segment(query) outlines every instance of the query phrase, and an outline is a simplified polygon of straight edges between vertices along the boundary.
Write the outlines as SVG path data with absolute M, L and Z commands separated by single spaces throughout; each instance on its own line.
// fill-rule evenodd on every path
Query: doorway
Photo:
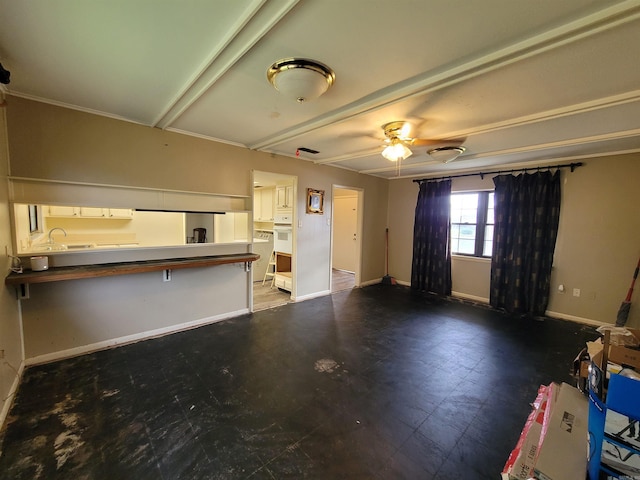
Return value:
M 251 310 L 256 311 L 275 307 L 291 302 L 295 295 L 296 284 L 295 279 L 295 230 L 292 226 L 296 217 L 295 209 L 297 184 L 297 177 L 267 172 L 253 171 L 253 252 L 260 254 L 260 259 L 254 263 L 252 269 L 253 273 Z
M 332 195 L 332 216 L 333 220 L 332 237 L 331 272 L 331 291 L 334 292 L 354 288 L 360 284 L 362 221 L 361 210 L 363 191 L 359 189 L 334 185 Z

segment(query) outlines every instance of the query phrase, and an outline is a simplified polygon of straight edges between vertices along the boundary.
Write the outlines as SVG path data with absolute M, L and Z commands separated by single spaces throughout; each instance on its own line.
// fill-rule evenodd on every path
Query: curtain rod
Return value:
M 536 167 L 532 167 L 508 170 L 502 170 L 485 172 L 471 173 L 430 178 L 414 179 L 412 182 L 419 183 L 464 177 L 479 176 L 483 179 L 485 175 L 499 174 L 504 173 L 511 173 L 532 171 L 549 170 L 553 169 L 570 168 L 572 173 L 577 168 L 583 166 L 583 162 L 555 165 Z

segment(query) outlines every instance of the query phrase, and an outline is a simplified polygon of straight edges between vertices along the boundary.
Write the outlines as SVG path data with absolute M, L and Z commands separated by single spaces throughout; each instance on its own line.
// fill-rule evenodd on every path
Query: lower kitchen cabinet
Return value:
M 291 292 L 292 290 L 292 283 L 291 260 L 291 255 L 287 253 L 275 252 L 276 259 L 275 280 L 274 282 L 276 287 Z
M 279 272 L 281 273 L 276 273 L 275 278 L 275 287 L 291 292 L 292 288 L 292 276 L 291 272 Z

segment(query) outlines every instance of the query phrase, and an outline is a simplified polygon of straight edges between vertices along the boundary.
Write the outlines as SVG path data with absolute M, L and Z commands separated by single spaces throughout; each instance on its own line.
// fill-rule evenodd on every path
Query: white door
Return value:
M 333 268 L 351 272 L 355 272 L 357 267 L 357 247 L 358 243 L 357 232 L 357 195 L 352 196 L 340 197 L 334 197 L 334 208 L 333 253 L 332 264 Z

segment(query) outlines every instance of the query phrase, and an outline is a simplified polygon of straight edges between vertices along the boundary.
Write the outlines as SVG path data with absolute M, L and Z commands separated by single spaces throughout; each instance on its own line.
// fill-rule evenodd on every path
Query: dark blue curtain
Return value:
M 415 213 L 412 269 L 411 280 L 411 287 L 417 290 L 431 292 L 442 295 L 451 295 L 451 263 L 450 234 L 450 211 L 451 179 L 438 182 L 421 182 Z
M 491 271 L 490 303 L 493 307 L 503 309 L 510 313 L 539 316 L 544 315 L 549 301 L 550 279 L 559 220 L 561 194 L 560 171 L 553 173 L 546 171 L 533 174 L 507 175 L 494 177 L 495 193 L 495 222 Z

